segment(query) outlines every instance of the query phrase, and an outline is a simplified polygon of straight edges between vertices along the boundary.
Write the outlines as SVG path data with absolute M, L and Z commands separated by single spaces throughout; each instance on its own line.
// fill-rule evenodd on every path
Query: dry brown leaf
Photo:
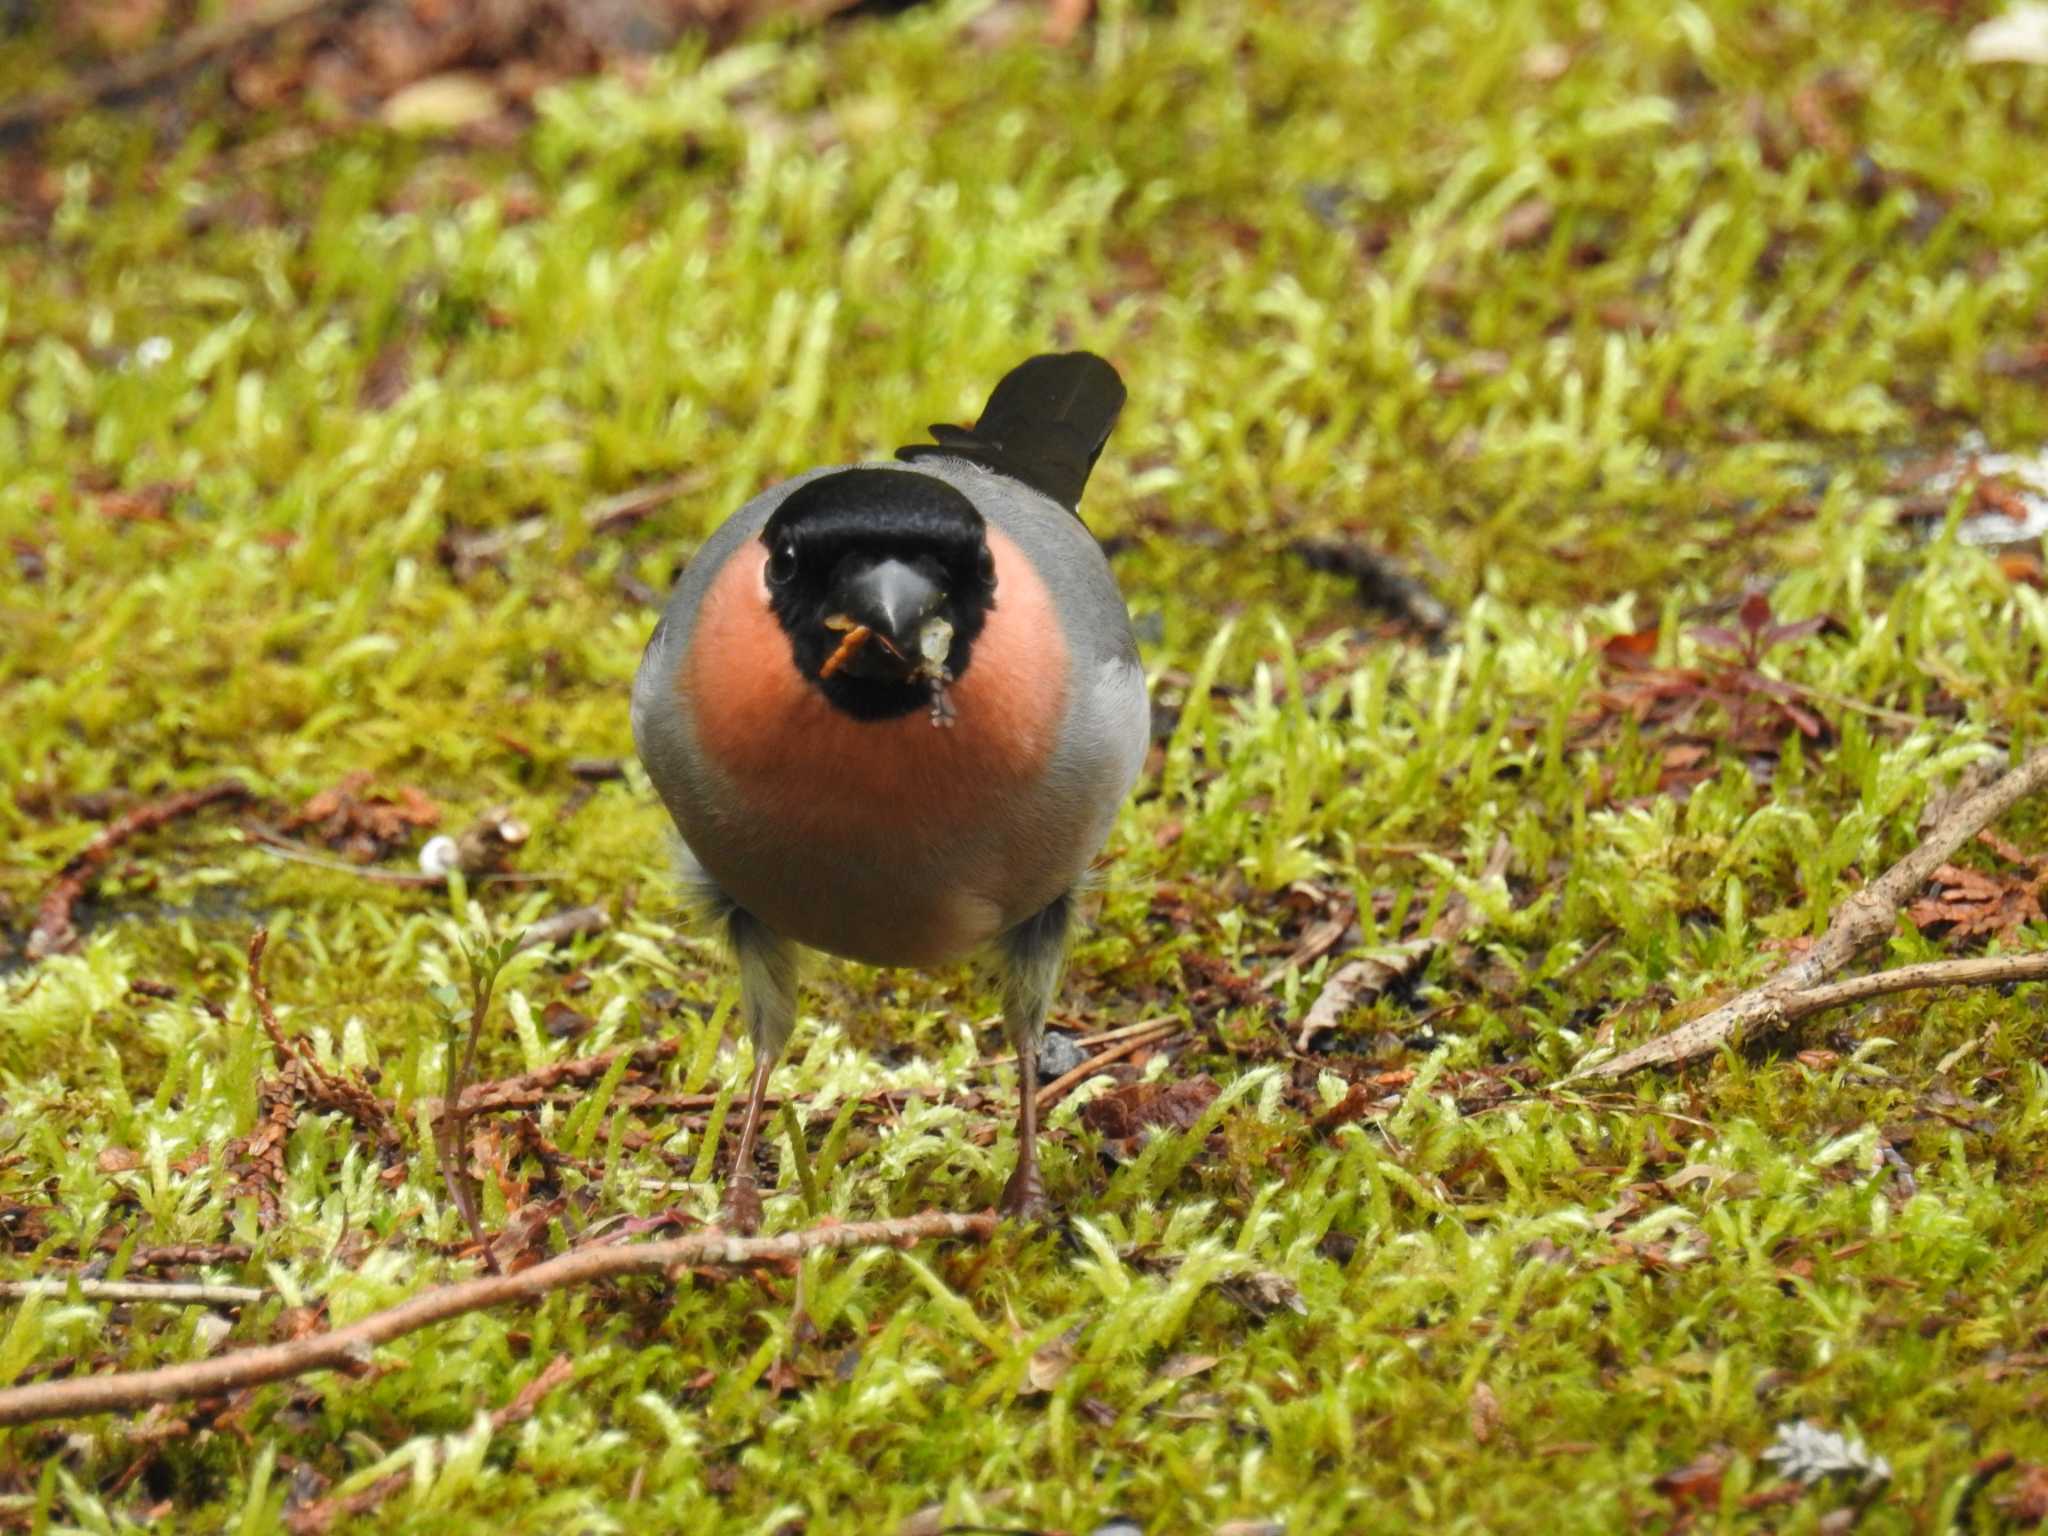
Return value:
M 1652 1484 L 1655 1490 L 1666 1495 L 1676 1508 L 1683 1510 L 1693 1504 L 1707 1509 L 1718 1504 L 1727 1458 L 1723 1453 L 1707 1450 L 1686 1465 L 1660 1475 Z
M 1206 1073 L 1175 1082 L 1140 1082 L 1113 1089 L 1089 1101 L 1079 1110 L 1083 1124 L 1110 1140 L 1128 1140 L 1150 1126 L 1186 1130 L 1194 1126 L 1219 1092 L 1218 1086 Z
M 1964 940 L 1982 936 L 2009 938 L 2021 925 L 2045 920 L 2041 897 L 2048 884 L 2048 872 L 2029 879 L 2012 872 L 1991 873 L 1945 863 L 1936 869 L 1931 881 L 1938 893 L 1915 900 L 1907 909 L 1909 918 L 1922 930 L 1945 925 L 1950 936 Z
M 1383 949 L 1378 954 L 1349 961 L 1328 977 L 1318 997 L 1305 1016 L 1296 1039 L 1296 1049 L 1306 1052 L 1317 1035 L 1337 1028 L 1347 1015 L 1373 1001 L 1390 989 L 1410 981 L 1422 971 L 1441 944 L 1435 937 L 1422 937 Z
M 1468 1406 L 1468 1417 L 1472 1438 L 1480 1445 L 1488 1444 L 1502 1424 L 1502 1413 L 1497 1396 L 1484 1381 L 1474 1384 Z

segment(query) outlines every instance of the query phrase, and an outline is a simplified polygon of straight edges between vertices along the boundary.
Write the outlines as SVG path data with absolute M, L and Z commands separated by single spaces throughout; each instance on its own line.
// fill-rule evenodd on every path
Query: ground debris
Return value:
M 391 789 L 372 789 L 373 775 L 366 771 L 354 771 L 329 788 L 316 793 L 280 824 L 280 831 L 303 833 L 354 862 L 368 864 L 380 861 L 410 842 L 415 831 L 439 825 L 441 809 L 422 791 L 408 784 Z
M 177 794 L 132 810 L 102 830 L 63 867 L 42 900 L 36 923 L 27 940 L 27 957 L 37 959 L 73 948 L 79 937 L 73 922 L 73 908 L 117 848 L 135 837 L 217 803 L 245 798 L 248 790 L 238 780 L 224 780 L 204 788 Z
M 2018 865 L 2029 873 L 2010 871 L 1986 872 L 1950 864 L 1939 865 L 1929 880 L 1935 892 L 1917 899 L 1907 907 L 1907 916 L 1923 931 L 1941 929 L 1957 940 L 1989 936 L 2008 941 L 2023 924 L 2044 921 L 2043 896 L 2048 890 L 2048 854 L 2029 855 L 1988 829 L 1978 834 L 1978 840 L 2009 863 Z
M 1119 1147 L 1125 1156 L 1134 1154 L 1146 1129 L 1162 1128 L 1185 1131 L 1196 1124 L 1221 1090 L 1206 1072 L 1189 1078 L 1168 1082 L 1145 1080 L 1114 1088 L 1088 1101 L 1079 1112 L 1082 1123 Z
M 1306 539 L 1291 546 L 1294 553 L 1315 570 L 1351 577 L 1362 603 L 1414 629 L 1427 639 L 1434 640 L 1446 634 L 1454 621 L 1452 613 L 1420 580 L 1397 565 L 1390 556 L 1351 539 Z

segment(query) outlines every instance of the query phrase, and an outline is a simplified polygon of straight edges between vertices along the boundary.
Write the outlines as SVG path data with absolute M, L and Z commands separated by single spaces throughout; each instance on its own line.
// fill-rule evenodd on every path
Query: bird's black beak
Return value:
M 939 610 L 947 595 L 937 582 L 916 566 L 894 558 L 883 558 L 842 572 L 833 588 L 827 611 L 867 629 L 885 643 L 887 652 L 906 665 L 918 660 L 921 627 Z

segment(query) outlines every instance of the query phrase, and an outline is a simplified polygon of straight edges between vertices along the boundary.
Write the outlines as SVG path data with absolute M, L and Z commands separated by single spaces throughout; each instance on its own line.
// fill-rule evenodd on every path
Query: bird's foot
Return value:
M 1052 1208 L 1035 1162 L 1020 1162 L 1005 1186 L 998 1208 L 1005 1215 L 1024 1222 L 1043 1223 L 1052 1216 Z
M 739 1235 L 750 1235 L 756 1232 L 762 1219 L 762 1205 L 755 1180 L 735 1176 L 728 1184 L 722 1212 L 722 1224 Z

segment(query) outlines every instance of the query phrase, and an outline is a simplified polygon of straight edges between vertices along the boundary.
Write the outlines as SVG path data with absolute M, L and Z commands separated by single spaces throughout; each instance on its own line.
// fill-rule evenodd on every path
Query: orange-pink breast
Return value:
M 858 721 L 835 709 L 795 667 L 787 638 L 771 612 L 763 573 L 768 551 L 752 541 L 733 556 L 708 589 L 676 677 L 700 747 L 737 789 L 752 816 L 767 818 L 784 834 L 822 843 L 871 843 L 879 835 L 916 828 L 921 836 L 973 828 L 1009 795 L 1036 782 L 1053 753 L 1067 698 L 1068 654 L 1050 597 L 1022 550 L 992 527 L 987 535 L 996 570 L 995 600 L 963 674 L 949 689 L 958 717 L 952 727 L 936 728 L 925 710 L 887 721 Z

